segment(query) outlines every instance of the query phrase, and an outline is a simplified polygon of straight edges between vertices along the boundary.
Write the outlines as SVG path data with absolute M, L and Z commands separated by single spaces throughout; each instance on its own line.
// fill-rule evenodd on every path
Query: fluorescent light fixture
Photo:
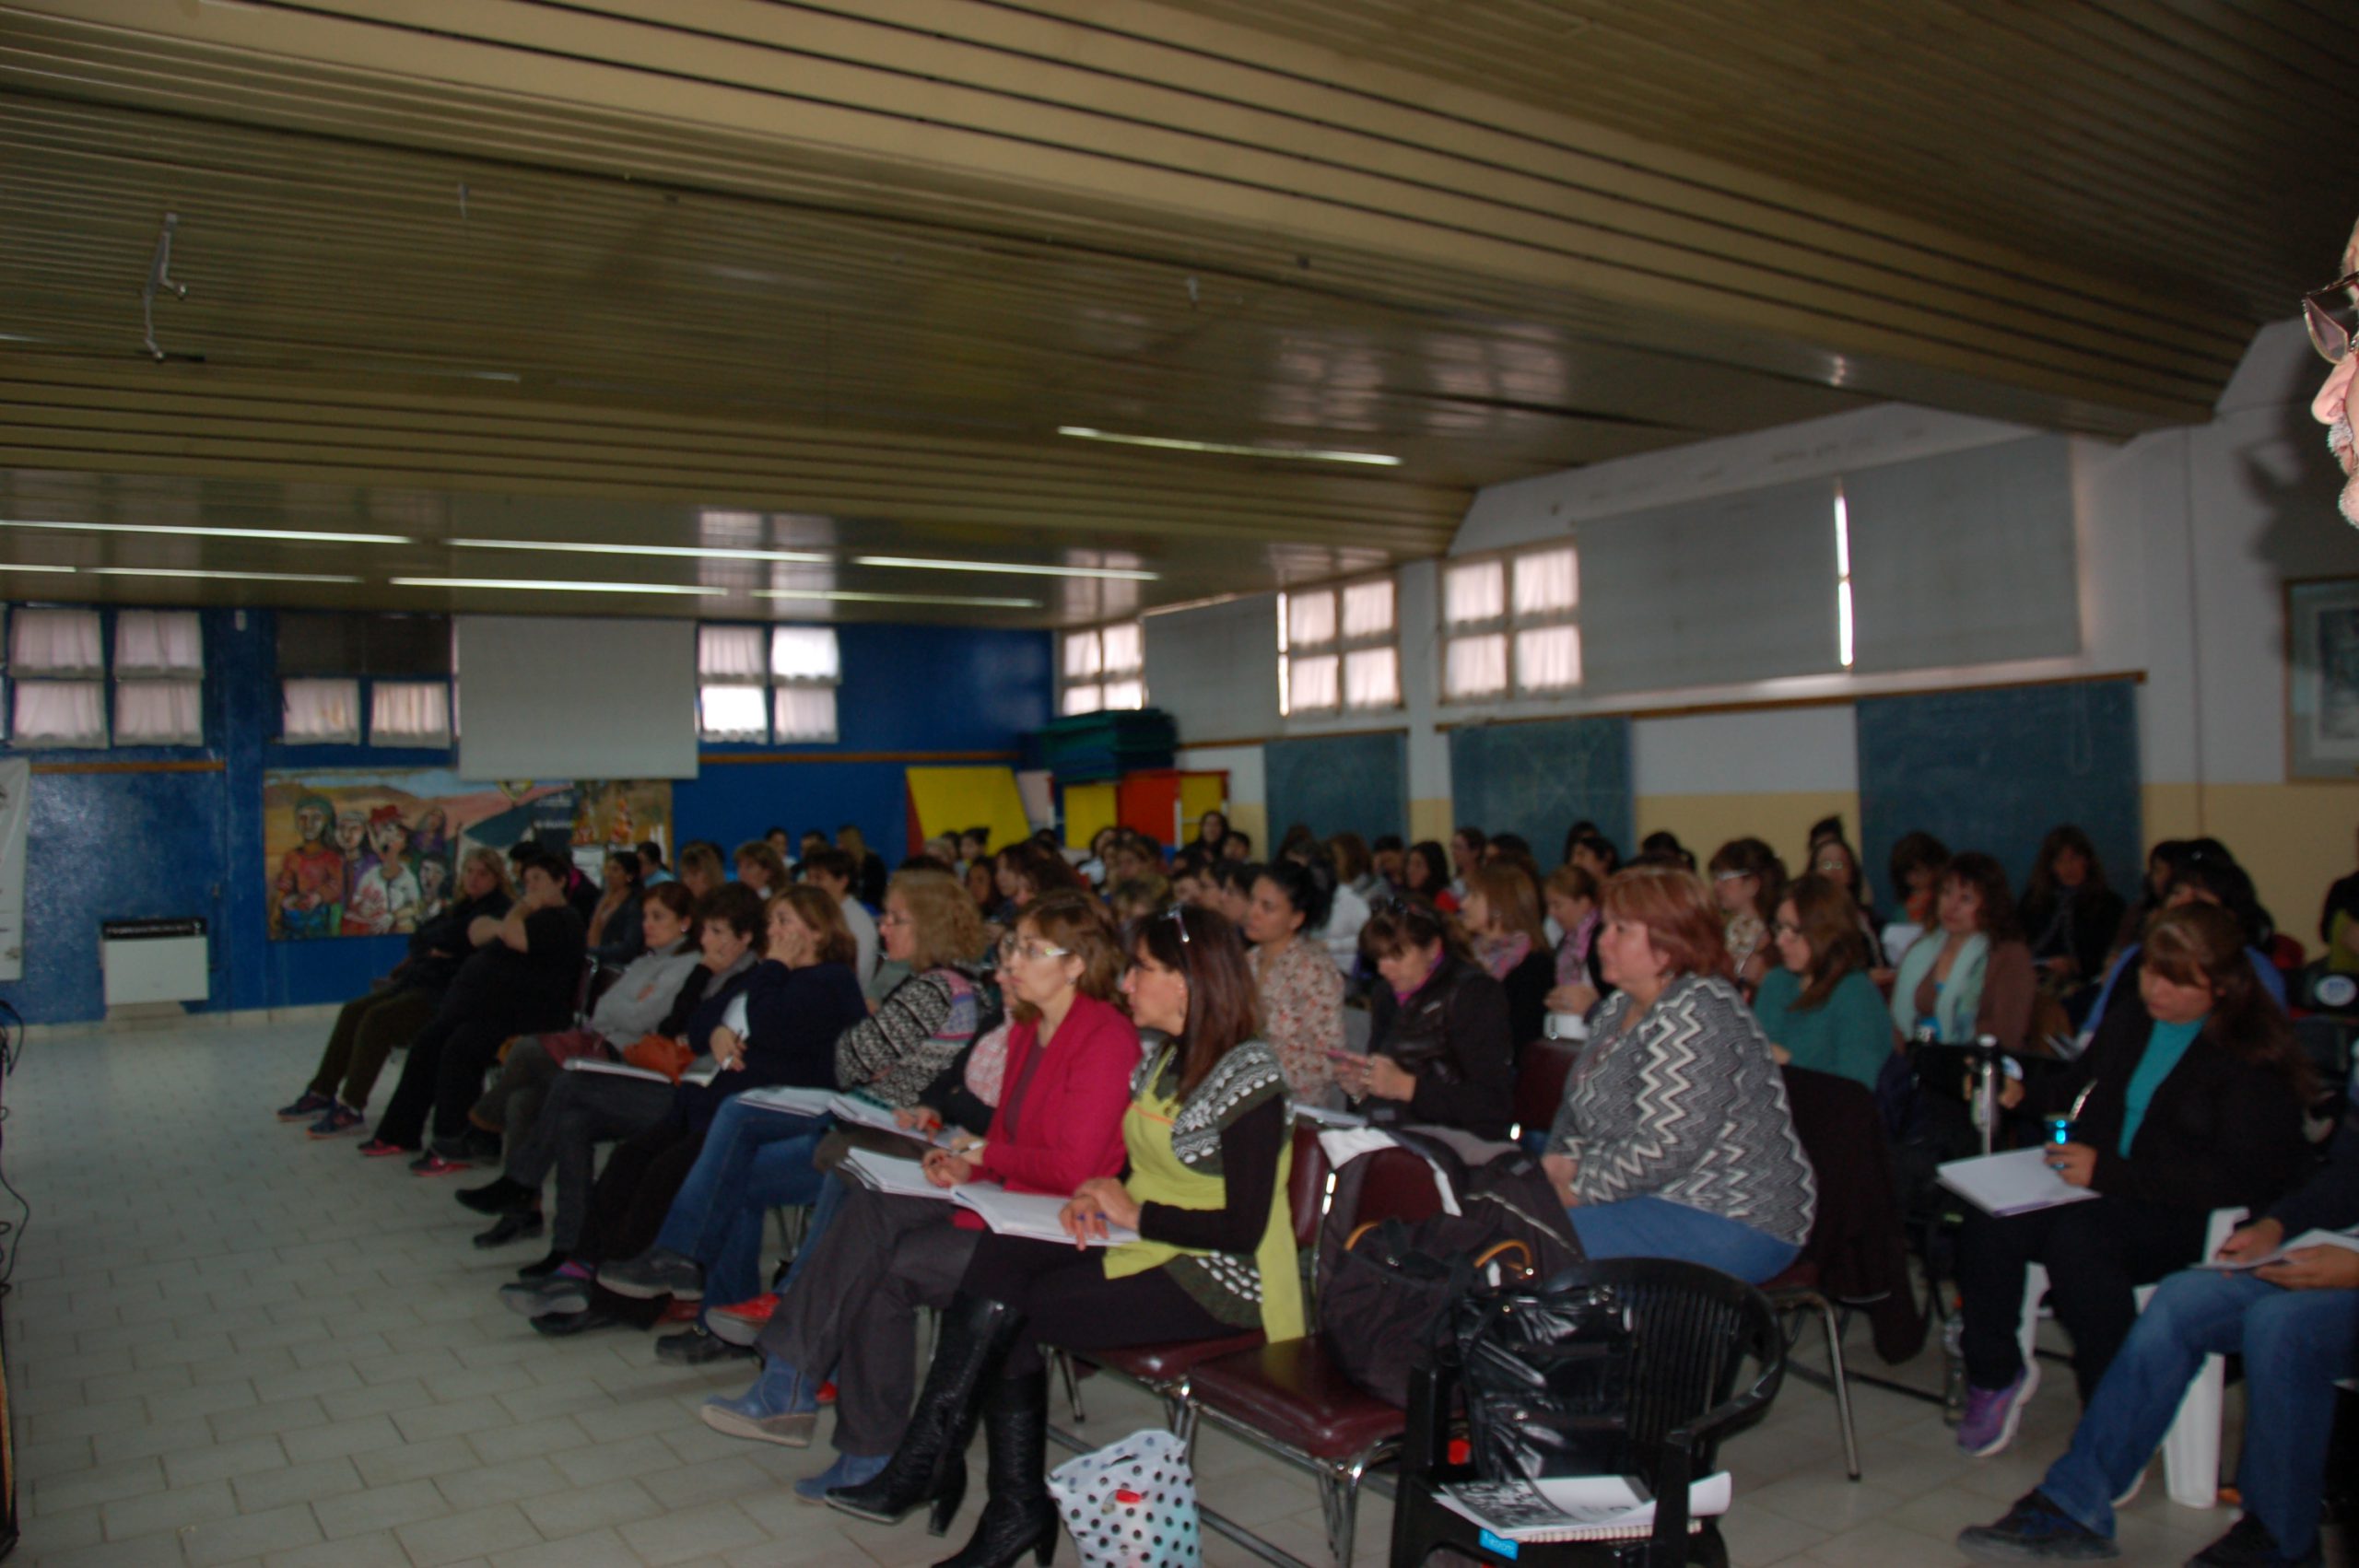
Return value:
M 853 557 L 851 564 L 873 567 L 991 572 L 1056 577 L 1145 581 L 1159 580 L 1159 574 L 1150 570 L 1129 568 L 1070 567 L 1043 565 L 863 556 Z
M 912 604 L 985 608 L 1034 609 L 1042 607 L 1039 600 L 1021 598 L 941 596 L 830 590 L 778 589 L 754 591 L 753 597 L 760 599 Z
M 94 575 L 158 578 L 168 579 L 356 584 L 364 580 L 358 576 L 198 569 L 189 568 L 128 567 L 94 567 L 82 568 Z
M 589 554 L 825 564 L 832 559 L 828 555 L 815 552 L 728 547 L 684 546 L 470 538 L 457 538 L 445 542 L 454 547 L 491 548 Z
M 1064 437 L 1166 450 L 1215 454 L 1334 462 L 1383 467 L 1399 467 L 1402 460 L 1395 456 L 1379 453 L 1297 447 L 1235 444 L 1107 432 L 1089 427 L 1066 426 L 1058 427 L 1057 433 Z
M 698 596 L 726 596 L 732 591 L 726 588 L 666 584 L 555 579 L 519 579 L 421 577 L 397 577 L 389 579 L 391 585 L 403 587 L 511 591 L 628 593 Z
M 77 568 L 68 566 L 29 564 L 0 564 L 0 571 L 62 574 L 72 574 Z
M 0 520 L 0 527 L 20 529 L 80 532 L 104 532 L 350 544 L 405 544 L 417 542 L 408 536 L 384 534 L 222 527 L 135 524 L 50 521 Z

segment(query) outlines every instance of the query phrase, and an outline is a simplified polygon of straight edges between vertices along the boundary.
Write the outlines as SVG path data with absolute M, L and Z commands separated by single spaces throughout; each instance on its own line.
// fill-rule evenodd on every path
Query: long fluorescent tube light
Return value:
M 800 551 L 727 547 L 685 546 L 471 538 L 456 538 L 445 542 L 454 547 L 493 548 L 590 554 L 825 564 L 833 558 L 826 554 Z
M 77 568 L 69 566 L 25 564 L 0 564 L 0 571 L 65 574 L 73 574 Z
M 238 580 L 355 584 L 364 580 L 358 576 L 132 567 L 93 567 L 81 568 L 94 575 L 103 575 L 191 579 Z
M 990 572 L 1068 578 L 1100 579 L 1141 581 L 1159 580 L 1159 574 L 1150 570 L 1125 568 L 1067 567 L 1045 565 L 863 556 L 853 557 L 851 564 L 873 567 Z
M 731 591 L 726 588 L 666 584 L 549 579 L 516 579 L 422 577 L 397 577 L 388 579 L 393 586 L 426 588 L 547 591 L 632 593 L 698 596 L 726 596 Z
M 1042 607 L 1039 600 L 1015 598 L 942 596 L 831 590 L 780 589 L 754 591 L 753 597 L 762 599 L 910 604 L 988 608 L 1035 609 Z
M 1243 445 L 1107 432 L 1089 427 L 1066 426 L 1058 427 L 1058 435 L 1078 439 L 1165 450 L 1226 455 L 1324 462 L 1385 467 L 1399 467 L 1402 460 L 1395 456 L 1379 453 L 1295 447 Z
M 409 536 L 332 532 L 44 521 L 0 520 L 0 527 L 45 531 L 85 532 L 349 544 L 408 544 L 417 542 Z

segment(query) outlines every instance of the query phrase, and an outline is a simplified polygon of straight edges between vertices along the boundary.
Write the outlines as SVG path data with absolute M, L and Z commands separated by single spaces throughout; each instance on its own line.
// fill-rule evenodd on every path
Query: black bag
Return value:
M 1634 1467 L 1627 1442 L 1627 1419 L 1633 1392 L 1638 1338 L 1628 1304 L 1611 1284 L 1479 1286 L 1451 1305 L 1446 1351 L 1460 1373 L 1469 1427 L 1473 1464 L 1483 1480 L 1630 1473 Z

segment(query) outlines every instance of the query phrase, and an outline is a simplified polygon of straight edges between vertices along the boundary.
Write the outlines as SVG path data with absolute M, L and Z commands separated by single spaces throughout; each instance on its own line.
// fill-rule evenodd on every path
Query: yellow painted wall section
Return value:
M 2320 951 L 2316 920 L 2329 886 L 2354 866 L 2353 833 L 2359 826 L 2359 782 L 2307 781 L 2298 783 L 2242 785 L 2148 784 L 2142 789 L 2147 845 L 2163 839 L 2209 835 L 2225 843 L 2254 878 L 2260 897 L 2283 930 L 2301 941 L 2313 957 Z M 2107 869 L 2117 886 L 2126 884 L 2137 873 Z
M 1068 785 L 1063 791 L 1066 845 L 1086 849 L 1099 831 L 1117 825 L 1119 819 L 1117 786 L 1109 782 Z
M 1410 804 L 1410 842 L 1431 840 L 1447 846 L 1455 825 L 1452 820 L 1451 801 L 1448 798 L 1414 799 Z M 1542 847 L 1534 846 L 1536 852 Z
M 1231 827 L 1249 836 L 1253 848 L 1253 860 L 1260 860 L 1266 859 L 1270 849 L 1266 805 L 1258 803 L 1235 803 L 1228 809 L 1227 817 Z
M 1848 838 L 1856 845 L 1860 835 L 1860 808 L 1857 791 L 1828 790 L 1701 795 L 1641 795 L 1634 804 L 1639 838 L 1657 831 L 1671 831 L 1696 856 L 1700 870 L 1721 846 L 1734 837 L 1754 837 L 1766 840 L 1785 860 L 1790 875 L 1801 873 L 1811 825 L 1824 816 L 1840 814 Z M 1636 853 L 1637 844 L 1621 846 L 1625 856 Z M 1872 883 L 1881 884 L 1874 868 L 1867 868 Z

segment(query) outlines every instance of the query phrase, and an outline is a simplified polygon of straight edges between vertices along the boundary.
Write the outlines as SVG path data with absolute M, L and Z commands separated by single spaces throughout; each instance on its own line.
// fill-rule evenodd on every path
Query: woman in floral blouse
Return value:
M 1342 977 L 1323 945 L 1304 934 L 1322 928 L 1332 907 L 1332 886 L 1327 868 L 1282 860 L 1260 870 L 1242 924 L 1245 936 L 1253 943 L 1252 963 L 1263 1022 L 1262 1036 L 1276 1051 L 1292 1094 L 1298 1101 L 1325 1104 L 1331 1097 L 1334 1076 L 1329 1053 L 1344 1049 Z

